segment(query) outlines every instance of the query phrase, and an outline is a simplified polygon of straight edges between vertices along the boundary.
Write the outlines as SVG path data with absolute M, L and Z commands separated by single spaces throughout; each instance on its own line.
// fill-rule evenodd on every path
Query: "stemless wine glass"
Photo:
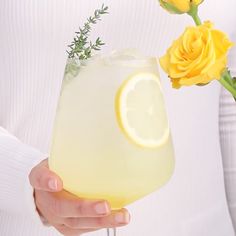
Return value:
M 104 199 L 109 202 L 113 210 L 119 209 L 139 199 L 163 186 L 169 179 L 173 172 L 174 166 L 174 156 L 171 138 L 161 87 L 158 75 L 158 66 L 155 58 L 146 57 L 135 50 L 128 49 L 122 51 L 118 51 L 102 56 L 95 56 L 78 64 L 75 60 L 68 61 L 64 78 L 55 121 L 49 163 L 50 169 L 57 173 L 62 179 L 66 190 L 82 198 L 95 199 Z

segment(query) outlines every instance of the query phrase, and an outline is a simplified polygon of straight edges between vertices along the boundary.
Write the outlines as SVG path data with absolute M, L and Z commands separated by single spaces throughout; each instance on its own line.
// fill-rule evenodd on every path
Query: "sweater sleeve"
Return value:
M 33 190 L 29 182 L 28 176 L 32 168 L 46 158 L 46 156 L 37 150 L 23 143 L 4 129 L 0 127 L 0 191 L 0 211 L 4 211 L 8 213 L 20 215 L 25 215 L 31 218 L 41 224 L 41 220 L 38 214 L 34 203 Z
M 236 144 L 235 146 L 236 140 L 236 104 L 231 94 L 226 90 L 222 87 L 220 102 L 219 117 L 220 137 L 222 157 L 223 166 L 224 172 L 224 176 L 225 188 L 229 210 L 231 215 L 232 222 L 236 231 Z M 236 76 L 236 48 L 234 47 L 230 50 L 229 59 L 229 68 L 233 76 Z M 236 36 L 236 32 L 231 39 L 235 42 Z

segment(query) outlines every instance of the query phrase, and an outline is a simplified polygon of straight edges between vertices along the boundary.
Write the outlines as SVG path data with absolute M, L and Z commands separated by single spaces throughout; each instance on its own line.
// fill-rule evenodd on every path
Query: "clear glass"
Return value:
M 124 51 L 116 52 L 103 56 L 95 56 L 80 65 L 78 70 L 75 62 L 69 60 L 62 87 L 55 122 L 49 162 L 50 168 L 58 174 L 62 179 L 66 190 L 82 198 L 95 199 L 106 199 L 114 210 L 119 209 L 139 199 L 163 186 L 170 178 L 174 169 L 174 156 L 171 138 L 170 134 L 165 143 L 159 147 L 155 148 L 143 148 L 131 142 L 119 127 L 115 106 L 115 100 L 117 93 L 123 82 L 133 74 L 143 72 L 153 73 L 158 76 L 158 66 L 155 58 L 149 58 L 145 57 L 134 50 L 126 50 Z

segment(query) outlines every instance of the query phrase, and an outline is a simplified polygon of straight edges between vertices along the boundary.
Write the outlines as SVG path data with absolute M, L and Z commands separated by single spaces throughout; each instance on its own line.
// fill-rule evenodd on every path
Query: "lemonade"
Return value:
M 97 199 L 107 199 L 113 209 L 118 209 L 154 191 L 164 185 L 172 175 L 174 167 L 174 157 L 172 143 L 158 75 L 157 62 L 155 58 L 146 58 L 134 50 L 118 51 L 105 56 L 95 56 L 87 61 L 79 68 L 78 75 L 73 78 L 65 75 L 55 121 L 49 166 L 55 172 L 62 178 L 66 190 L 82 198 Z

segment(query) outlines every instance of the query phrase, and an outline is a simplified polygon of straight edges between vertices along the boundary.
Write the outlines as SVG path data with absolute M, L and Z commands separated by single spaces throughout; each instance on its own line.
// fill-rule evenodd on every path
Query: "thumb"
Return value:
M 48 160 L 46 159 L 32 169 L 29 175 L 29 179 L 30 183 L 34 189 L 46 191 L 51 192 L 57 192 L 61 191 L 63 187 L 63 183 L 59 176 L 57 176 L 54 172 L 50 171 L 49 167 L 48 166 Z

